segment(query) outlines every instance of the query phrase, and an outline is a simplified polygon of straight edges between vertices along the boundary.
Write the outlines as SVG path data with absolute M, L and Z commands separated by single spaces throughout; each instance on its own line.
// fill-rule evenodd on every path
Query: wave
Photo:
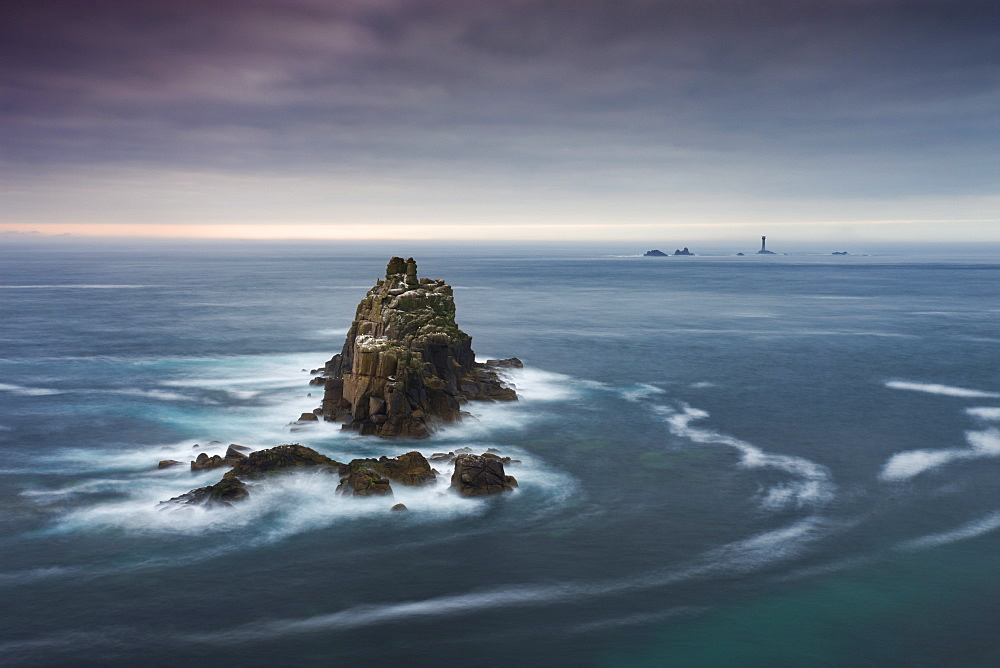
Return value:
M 968 398 L 1000 398 L 1000 393 L 938 384 L 903 381 L 887 381 L 884 386 L 894 389 L 916 391 L 945 396 Z
M 515 584 L 501 587 L 407 602 L 357 606 L 331 613 L 296 619 L 280 619 L 254 622 L 212 634 L 187 634 L 177 639 L 182 642 L 195 642 L 239 644 L 292 635 L 331 631 L 347 630 L 412 619 L 424 620 L 503 608 L 541 606 L 622 593 L 628 591 L 672 585 L 713 576 L 755 571 L 799 555 L 805 546 L 822 535 L 823 524 L 816 518 L 809 518 L 784 527 L 752 536 L 709 552 L 689 567 L 650 573 L 636 577 L 594 582 L 568 582 L 545 584 Z
M 579 624 L 562 631 L 563 633 L 580 634 L 587 634 L 622 627 L 647 624 L 681 616 L 692 616 L 700 614 L 708 610 L 708 606 L 676 606 L 661 611 L 649 613 L 643 613 Z M 541 632 L 551 633 L 551 631 L 545 630 Z
M 682 404 L 679 411 L 667 406 L 658 406 L 653 409 L 664 416 L 672 433 L 700 444 L 717 444 L 735 448 L 741 455 L 740 466 L 750 469 L 762 468 L 777 469 L 798 479 L 786 483 L 773 486 L 763 496 L 760 502 L 763 507 L 770 509 L 778 509 L 793 505 L 800 507 L 822 505 L 833 497 L 834 484 L 826 467 L 799 456 L 771 454 L 747 442 L 709 429 L 692 426 L 693 421 L 706 419 L 710 415 L 705 411 Z
M 907 451 L 895 454 L 886 462 L 880 474 L 882 480 L 892 482 L 905 481 L 920 474 L 956 461 L 1000 456 L 1000 430 L 991 428 L 983 431 L 967 431 L 965 435 L 969 448 L 929 449 Z
M 970 407 L 972 408 L 967 408 L 965 412 L 972 417 L 985 421 L 1000 421 L 1000 407 Z
M 4 391 L 23 396 L 43 396 L 61 394 L 63 390 L 58 390 L 46 388 L 37 388 L 25 387 L 17 385 L 4 383 L 0 383 L 0 391 Z
M 967 523 L 953 530 L 929 535 L 908 541 L 900 545 L 898 549 L 911 550 L 925 549 L 972 538 L 1000 529 L 1000 511 L 996 511 L 985 516 Z
M 650 384 L 640 384 L 632 387 L 619 390 L 623 399 L 633 402 L 649 398 L 649 397 L 665 393 L 665 390 Z

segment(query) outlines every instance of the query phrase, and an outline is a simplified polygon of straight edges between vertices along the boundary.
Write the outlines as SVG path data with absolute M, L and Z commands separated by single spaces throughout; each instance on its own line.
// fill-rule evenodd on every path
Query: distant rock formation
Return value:
M 517 401 L 516 392 L 499 378 L 494 368 L 522 366 L 519 360 L 496 360 L 489 364 L 477 364 L 471 345 L 471 337 L 459 329 L 455 321 L 455 306 L 452 288 L 441 280 L 417 277 L 417 265 L 414 260 L 392 257 L 388 263 L 385 279 L 379 280 L 360 303 L 341 353 L 334 356 L 324 367 L 325 389 L 322 407 L 316 411 L 327 421 L 344 421 L 344 428 L 385 437 L 426 438 L 437 425 L 461 420 L 461 405 L 470 400 L 489 401 Z
M 849 253 L 845 251 L 841 251 L 839 252 L 833 252 L 830 254 L 835 255 L 848 255 Z
M 644 253 L 644 257 L 667 257 L 667 254 L 659 250 L 653 249 L 655 250 L 650 250 Z
M 680 249 L 675 250 L 673 254 L 675 256 L 694 256 L 695 254 L 689 251 L 688 247 L 684 247 L 682 250 Z

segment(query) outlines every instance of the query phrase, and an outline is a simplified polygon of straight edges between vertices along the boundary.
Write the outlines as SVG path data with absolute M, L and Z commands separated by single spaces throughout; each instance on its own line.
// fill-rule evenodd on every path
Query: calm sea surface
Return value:
M 80 250 L 11 245 L 0 254 L 0 664 L 241 665 L 769 665 L 1000 665 L 1000 605 L 1000 259 L 811 256 L 658 258 L 422 251 L 419 272 L 455 285 L 459 322 L 481 358 L 519 356 L 527 367 L 511 377 L 523 398 L 515 405 L 470 405 L 477 419 L 420 442 L 390 442 L 345 433 L 326 423 L 291 432 L 289 422 L 320 403 L 307 373 L 340 349 L 358 301 L 384 271 L 388 254 L 323 247 Z M 436 489 L 396 488 L 396 499 L 357 500 L 335 496 L 333 477 L 296 474 L 255 487 L 247 504 L 216 511 L 168 512 L 156 503 L 219 479 L 220 471 L 156 470 L 157 461 L 220 452 L 231 442 L 258 448 L 301 442 L 342 461 L 356 457 L 494 447 L 524 463 L 507 468 L 521 486 L 505 498 L 466 500 Z M 409 513 L 387 512 L 401 500 Z

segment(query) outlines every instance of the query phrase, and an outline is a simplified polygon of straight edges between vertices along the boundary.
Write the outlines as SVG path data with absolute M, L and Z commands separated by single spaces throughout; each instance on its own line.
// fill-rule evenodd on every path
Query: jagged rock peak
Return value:
M 323 375 L 327 378 L 321 412 L 326 421 L 343 421 L 345 428 L 386 437 L 400 436 L 418 438 L 428 437 L 436 424 L 461 420 L 460 405 L 469 400 L 516 400 L 516 392 L 505 386 L 491 366 L 476 363 L 470 337 L 455 323 L 455 306 L 452 288 L 440 279 L 419 278 L 415 260 L 392 257 L 388 263 L 384 280 L 380 279 L 361 301 L 341 352 L 327 363 Z

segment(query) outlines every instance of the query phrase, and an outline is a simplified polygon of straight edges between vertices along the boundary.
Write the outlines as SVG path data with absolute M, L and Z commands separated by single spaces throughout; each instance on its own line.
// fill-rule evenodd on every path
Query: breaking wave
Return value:
M 39 388 L 25 387 L 17 385 L 4 383 L 0 383 L 0 391 L 10 392 L 17 395 L 26 396 L 43 396 L 61 394 L 62 390 L 57 390 L 45 388 Z
M 996 511 L 985 516 L 967 523 L 953 530 L 929 535 L 902 543 L 898 548 L 906 550 L 914 550 L 931 548 L 950 543 L 973 538 L 1000 529 L 1000 511 Z
M 968 398 L 1000 398 L 1000 393 L 951 386 L 940 384 L 924 383 L 904 381 L 887 381 L 884 386 L 894 389 L 916 391 L 945 396 Z
M 705 411 L 682 404 L 680 410 L 665 406 L 658 406 L 653 409 L 664 416 L 672 433 L 700 444 L 717 444 L 735 448 L 741 455 L 740 466 L 750 469 L 765 468 L 780 470 L 796 479 L 771 487 L 760 500 L 762 506 L 769 509 L 778 509 L 793 505 L 798 507 L 822 505 L 833 498 L 834 486 L 829 471 L 823 466 L 802 457 L 769 453 L 745 441 L 705 428 L 692 426 L 693 422 L 707 418 L 709 414 Z
M 965 431 L 965 438 L 969 448 L 925 449 L 906 451 L 893 455 L 885 464 L 880 474 L 881 479 L 887 481 L 902 481 L 952 462 L 956 461 L 1000 456 L 1000 431 L 996 428 L 989 428 L 979 431 Z M 969 416 L 985 422 L 1000 422 L 1000 407 L 972 407 L 964 410 Z

